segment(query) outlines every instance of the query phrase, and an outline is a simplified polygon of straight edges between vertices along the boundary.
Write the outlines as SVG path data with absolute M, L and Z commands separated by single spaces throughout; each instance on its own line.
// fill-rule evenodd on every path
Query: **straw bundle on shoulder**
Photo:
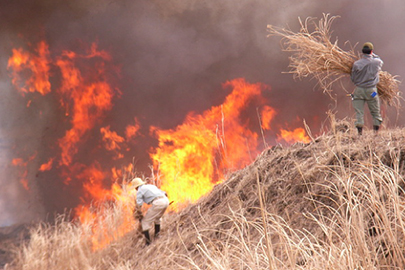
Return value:
M 268 24 L 269 35 L 275 35 L 283 37 L 281 43 L 284 51 L 295 52 L 290 57 L 289 72 L 293 74 L 295 78 L 311 77 L 316 79 L 324 92 L 330 94 L 331 90 L 332 84 L 343 77 L 350 75 L 353 63 L 361 57 L 357 54 L 355 54 L 353 48 L 346 52 L 337 46 L 337 39 L 333 44 L 330 39 L 331 30 L 331 24 L 338 16 L 329 17 L 329 14 L 324 14 L 324 16 L 317 24 L 312 18 L 307 18 L 304 22 L 299 20 L 301 27 L 300 32 L 294 32 L 290 30 L 282 28 L 277 28 Z M 377 86 L 379 95 L 382 101 L 398 108 L 400 106 L 399 87 L 399 82 L 396 77 L 383 70 L 380 74 L 380 81 Z M 315 28 L 312 32 L 309 29 L 309 24 Z

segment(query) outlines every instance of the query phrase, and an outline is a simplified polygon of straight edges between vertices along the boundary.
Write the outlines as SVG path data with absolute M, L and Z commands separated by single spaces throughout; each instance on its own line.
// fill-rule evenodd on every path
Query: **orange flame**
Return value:
M 22 94 L 30 92 L 38 92 L 43 95 L 48 94 L 51 90 L 51 85 L 49 81 L 50 58 L 48 46 L 44 41 L 38 43 L 36 50 L 35 48 L 36 55 L 25 51 L 21 48 L 12 50 L 13 54 L 9 59 L 8 64 L 8 68 L 13 70 L 12 74 L 12 81 L 13 85 L 17 87 L 22 93 Z M 25 82 L 26 88 L 24 85 L 20 86 L 22 78 L 21 79 L 20 74 L 25 70 L 29 70 L 31 73 L 29 77 Z
M 33 54 L 21 49 L 14 49 L 13 54 L 9 60 L 8 67 L 11 71 L 12 83 L 23 95 L 28 92 L 38 92 L 44 95 L 51 91 L 51 85 L 49 81 L 49 67 L 53 64 L 59 68 L 61 76 L 60 87 L 55 93 L 60 99 L 60 104 L 65 110 L 65 116 L 69 117 L 71 128 L 67 130 L 64 136 L 58 140 L 61 151 L 59 159 L 59 168 L 63 166 L 60 173 L 67 185 L 73 179 L 77 180 L 83 186 L 82 197 L 83 207 L 76 207 L 76 215 L 84 222 L 93 222 L 98 218 L 91 215 L 90 202 L 101 202 L 107 200 L 123 200 L 119 186 L 114 185 L 109 189 L 104 187 L 108 172 L 101 170 L 98 163 L 87 165 L 81 164 L 75 161 L 75 156 L 79 151 L 79 146 L 86 141 L 85 135 L 99 123 L 105 112 L 112 109 L 112 98 L 121 92 L 113 88 L 108 83 L 106 62 L 110 61 L 111 57 L 107 52 L 98 49 L 94 42 L 86 54 L 80 54 L 70 51 L 64 51 L 54 60 L 50 58 L 48 46 L 45 41 L 38 43 Z M 107 150 L 120 150 L 124 139 L 108 127 L 100 129 Z M 36 157 L 32 157 L 27 161 L 21 158 L 12 160 L 13 165 L 25 170 L 20 174 L 21 182 L 25 188 L 29 188 L 27 177 L 28 173 L 27 164 Z M 132 165 L 126 168 L 120 169 L 111 168 L 111 173 L 116 180 L 129 171 L 133 172 Z M 39 167 L 39 171 L 46 171 L 51 169 L 56 157 L 53 157 Z M 126 133 L 134 138 L 138 128 L 128 126 Z M 102 233 L 103 227 L 96 226 L 92 229 L 95 235 Z M 125 224 L 119 234 L 129 231 L 129 227 Z M 21 75 L 29 74 L 27 81 L 23 82 Z M 94 240 L 95 247 L 100 246 L 100 240 Z M 105 244 L 112 239 L 103 237 Z M 125 215 L 132 219 L 131 214 Z M 32 102 L 28 101 L 27 107 Z
M 263 129 L 265 130 L 269 130 L 271 129 L 270 126 L 271 121 L 273 120 L 276 114 L 276 113 L 275 109 L 267 105 L 263 107 L 261 114 L 261 124 Z
M 37 154 L 35 154 L 30 157 L 29 157 L 27 161 L 23 161 L 25 160 L 21 158 L 16 158 L 12 159 L 12 165 L 16 167 L 19 167 L 19 174 L 20 182 L 24 188 L 26 190 L 30 190 L 29 183 L 28 178 L 27 180 L 28 172 L 27 167 L 28 163 L 35 159 L 36 155 Z
M 100 165 L 96 163 L 89 167 L 84 168 L 81 173 L 77 175 L 77 178 L 82 181 L 85 192 L 83 195 L 83 204 L 75 208 L 75 216 L 79 219 L 81 223 L 91 226 L 92 234 L 91 238 L 93 250 L 102 249 L 112 242 L 135 228 L 135 221 L 132 216 L 134 205 L 134 190 L 124 191 L 118 183 L 113 183 L 111 188 L 105 188 L 104 182 L 106 173 L 101 170 Z M 122 212 L 118 224 L 108 224 L 115 221 L 111 221 L 111 216 L 106 212 L 111 211 L 112 204 L 105 204 L 109 201 L 113 201 L 117 205 L 119 205 Z M 89 200 L 93 201 L 93 207 L 86 204 Z M 130 165 L 126 170 L 132 169 Z
M 112 179 L 118 180 L 124 178 L 122 177 L 127 175 L 132 176 L 134 173 L 134 164 L 132 164 L 132 163 L 127 166 L 121 169 L 119 169 L 115 168 L 115 167 L 111 169 Z
M 94 168 L 89 170 L 89 175 L 86 177 L 91 177 L 91 183 L 85 186 L 89 193 L 95 196 L 95 200 L 97 207 L 93 212 L 90 206 L 79 206 L 75 209 L 76 215 L 82 224 L 85 224 L 91 226 L 92 234 L 91 238 L 93 250 L 101 249 L 105 247 L 113 241 L 116 240 L 135 228 L 135 221 L 132 216 L 134 208 L 134 190 L 130 190 L 126 192 L 116 183 L 112 185 L 110 190 L 104 189 L 100 183 L 101 178 L 96 179 L 93 175 L 100 175 L 96 168 Z M 112 210 L 110 209 L 114 206 L 104 203 L 108 200 L 113 201 L 120 206 L 121 214 L 120 212 L 118 223 L 111 220 L 111 215 L 105 212 Z M 97 171 L 91 172 L 94 169 Z M 115 224 L 108 224 L 112 222 Z
M 61 57 L 58 58 L 56 62 L 61 71 L 63 79 L 60 91 L 65 98 L 73 103 L 71 111 L 72 115 L 71 120 L 72 128 L 66 132 L 64 137 L 59 140 L 59 145 L 62 150 L 60 164 L 67 166 L 71 164 L 74 155 L 78 152 L 77 145 L 82 140 L 86 132 L 94 127 L 95 123 L 103 116 L 104 112 L 112 108 L 112 99 L 115 94 L 114 89 L 110 87 L 106 80 L 106 75 L 103 61 L 111 58 L 106 52 L 97 50 L 97 46 L 93 44 L 88 55 L 78 55 L 74 52 L 64 51 Z M 97 57 L 101 57 L 101 62 L 96 65 L 94 74 L 90 74 L 89 78 L 83 77 L 82 73 L 76 65 L 76 62 L 83 59 L 89 59 L 98 60 Z M 66 101 L 60 102 L 66 107 Z M 71 114 L 67 111 L 67 115 Z
M 115 159 L 123 158 L 123 154 L 122 154 L 118 151 L 122 149 L 121 148 L 120 144 L 124 142 L 125 140 L 124 138 L 118 135 L 115 131 L 111 131 L 109 126 L 100 129 L 100 131 L 103 136 L 102 140 L 103 140 L 105 148 L 106 149 L 110 151 L 115 151 L 116 154 Z
M 129 140 L 133 138 L 137 135 L 140 128 L 140 125 L 137 119 L 135 117 L 135 124 L 133 125 L 129 125 L 126 127 L 125 134 L 126 139 Z
M 134 174 L 135 169 L 133 164 L 119 168 L 104 168 L 98 163 L 82 164 L 76 160 L 81 146 L 85 144 L 89 131 L 96 128 L 101 122 L 105 113 L 113 108 L 113 98 L 122 93 L 109 85 L 108 64 L 112 57 L 105 51 L 99 50 L 94 42 L 86 53 L 80 54 L 70 51 L 64 51 L 53 60 L 50 56 L 48 45 L 44 42 L 40 42 L 34 52 L 30 53 L 20 49 L 13 50 L 13 56 L 9 59 L 8 66 L 12 71 L 12 81 L 22 94 L 36 91 L 44 95 L 51 91 L 51 85 L 49 81 L 49 68 L 52 64 L 60 70 L 60 88 L 55 91 L 70 125 L 62 137 L 57 140 L 61 156 L 53 157 L 39 167 L 40 172 L 50 170 L 55 163 L 61 170 L 60 174 L 68 185 L 73 178 L 82 184 L 81 206 L 76 207 L 75 212 L 81 222 L 92 225 L 93 234 L 92 241 L 94 249 L 101 248 L 134 228 L 134 221 L 132 215 L 134 200 L 132 195 L 116 183 L 108 185 L 109 178 L 116 180 L 130 179 Z M 261 83 L 251 84 L 241 78 L 224 83 L 223 88 L 232 90 L 221 106 L 214 106 L 200 115 L 192 112 L 188 114 L 182 124 L 173 129 L 163 130 L 152 126 L 149 131 L 158 139 L 158 146 L 150 152 L 154 170 L 160 179 L 162 189 L 168 192 L 170 199 L 174 201 L 173 210 L 178 210 L 189 202 L 194 202 L 212 189 L 214 185 L 224 180 L 226 174 L 249 164 L 262 149 L 259 149 L 258 134 L 252 130 L 252 126 L 257 126 L 256 122 L 246 116 L 246 110 L 253 105 L 260 109 L 260 124 L 262 129 L 270 131 L 270 125 L 276 114 L 276 110 L 268 105 L 268 101 L 262 96 L 262 92 L 269 89 Z M 134 123 L 125 127 L 124 135 L 120 135 L 109 126 L 105 126 L 99 129 L 103 144 L 98 146 L 115 153 L 114 159 L 123 158 L 122 151 L 130 151 L 129 142 L 139 136 L 140 125 L 136 117 Z M 116 232 L 109 232 L 103 225 L 108 217 L 96 215 L 89 205 L 93 203 L 102 208 L 102 202 L 113 201 L 123 205 L 124 214 Z M 299 128 L 292 131 L 281 130 L 279 138 L 289 142 L 299 141 L 310 142 L 304 130 Z M 22 159 L 13 159 L 13 165 L 25 168 L 32 157 L 26 162 Z M 31 71 L 29 78 L 22 87 L 21 73 L 26 70 Z M 23 185 L 28 189 L 27 169 L 21 176 Z
M 41 165 L 39 169 L 39 171 L 47 171 L 52 169 L 52 166 L 54 158 L 50 158 L 48 162 Z
M 206 111 L 201 115 L 189 114 L 183 124 L 171 130 L 161 130 L 153 126 L 151 130 L 159 140 L 159 146 L 151 154 L 154 168 L 159 171 L 162 183 L 161 188 L 167 192 L 170 199 L 176 203 L 173 209 L 177 210 L 183 204 L 195 201 L 212 189 L 215 184 L 222 181 L 226 173 L 244 166 L 253 161 L 253 157 L 257 154 L 257 134 L 248 128 L 249 119 L 243 120 L 241 113 L 253 99 L 257 99 L 260 106 L 266 101 L 261 96 L 261 92 L 267 88 L 261 84 L 249 84 L 243 79 L 236 79 L 224 84 L 224 87 L 230 87 L 234 90 L 227 96 L 223 105 L 214 107 Z
M 21 158 L 15 158 L 12 160 L 12 164 L 15 166 L 16 166 L 24 164 L 23 159 Z
M 292 131 L 284 130 L 286 129 L 281 129 L 281 133 L 278 137 L 279 140 L 282 139 L 287 142 L 290 143 L 299 142 L 308 143 L 311 141 L 309 137 L 306 134 L 305 130 L 302 128 L 297 128 Z

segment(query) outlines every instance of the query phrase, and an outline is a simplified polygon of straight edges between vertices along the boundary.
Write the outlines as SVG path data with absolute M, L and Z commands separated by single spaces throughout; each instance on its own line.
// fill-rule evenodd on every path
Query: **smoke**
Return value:
M 12 91 L 10 84 L 1 82 L 0 86 L 2 90 L 0 94 L 1 99 L 0 138 L 0 176 L 1 174 L 0 183 L 1 187 L 0 192 L 0 226 L 5 226 L 24 221 L 32 221 L 45 216 L 42 200 L 38 195 L 37 185 L 36 181 L 30 182 L 28 191 L 19 180 L 22 179 L 29 180 L 24 176 L 30 174 L 35 176 L 36 171 L 28 170 L 24 160 L 19 160 L 15 167 L 10 164 L 14 154 L 22 149 L 34 152 L 41 148 L 39 137 L 41 133 L 39 129 L 42 125 L 31 115 L 21 113 L 25 107 L 24 101 Z M 34 167 L 39 162 L 31 162 Z
M 228 92 L 221 87 L 224 82 L 241 77 L 252 83 L 260 82 L 271 86 L 271 92 L 267 94 L 272 106 L 278 110 L 274 126 L 283 126 L 305 119 L 315 134 L 320 130 L 326 118 L 326 112 L 331 109 L 335 112 L 338 118 L 353 117 L 353 112 L 345 91 L 352 91 L 350 84 L 343 89 L 341 85 L 336 85 L 335 102 L 318 90 L 314 81 L 294 81 L 291 75 L 282 72 L 288 71 L 288 54 L 281 51 L 278 37 L 267 37 L 267 24 L 299 30 L 298 18 L 316 17 L 321 18 L 323 12 L 341 16 L 333 24 L 333 35 L 338 37 L 340 47 L 348 46 L 344 41 L 350 41 L 351 45 L 370 41 L 374 43 L 376 52 L 385 62 L 384 69 L 393 74 L 404 75 L 402 45 L 405 40 L 401 27 L 405 24 L 404 12 L 405 6 L 401 0 L 340 1 L 304 0 L 271 1 L 267 0 L 224 1 L 140 0 L 131 1 L 95 0 L 58 1 L 38 0 L 13 1 L 7 0 L 0 4 L 0 33 L 2 37 L 0 77 L 1 93 L 0 129 L 1 161 L 0 225 L 27 221 L 37 218 L 43 218 L 46 213 L 61 212 L 78 204 L 81 198 L 74 198 L 75 185 L 65 186 L 55 173 L 37 173 L 34 168 L 47 161 L 57 149 L 49 143 L 63 136 L 63 111 L 52 97 L 40 98 L 32 95 L 32 104 L 27 108 L 27 98 L 22 97 L 11 84 L 7 69 L 7 61 L 14 47 L 26 47 L 41 40 L 47 40 L 53 57 L 61 54 L 63 50 L 82 51 L 85 44 L 98 43 L 99 48 L 110 52 L 115 66 L 120 67 L 120 75 L 115 78 L 122 95 L 114 100 L 114 107 L 105 117 L 103 125 L 122 132 L 126 124 L 133 122 L 135 117 L 139 120 L 141 137 L 129 155 L 136 158 L 138 170 L 147 173 L 150 161 L 147 152 L 156 143 L 149 135 L 149 127 L 172 128 L 180 124 L 189 111 L 199 113 L 213 106 L 221 104 Z M 36 159 L 27 168 L 27 180 L 30 184 L 30 192 L 26 191 L 17 179 L 23 168 L 15 169 L 9 162 L 23 153 L 28 153 L 27 157 L 35 155 Z M 403 125 L 405 120 L 398 116 L 389 108 L 385 108 L 385 125 L 390 126 Z M 88 150 L 83 159 L 101 159 Z M 58 87 L 55 79 L 52 87 Z

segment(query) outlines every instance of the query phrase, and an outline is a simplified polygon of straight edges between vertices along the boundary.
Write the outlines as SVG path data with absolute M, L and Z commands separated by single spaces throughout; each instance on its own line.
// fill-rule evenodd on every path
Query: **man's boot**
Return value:
M 145 237 L 146 245 L 149 245 L 151 242 L 149 232 L 147 229 L 146 231 L 144 231 L 142 232 Z
M 159 234 L 160 230 L 160 224 L 155 224 L 154 228 L 155 230 L 154 229 L 155 233 L 155 238 L 157 238 Z
M 357 125 L 358 135 L 362 135 L 362 132 L 363 128 L 358 126 Z
M 373 130 L 377 133 L 379 129 L 379 126 L 375 125 L 373 126 Z

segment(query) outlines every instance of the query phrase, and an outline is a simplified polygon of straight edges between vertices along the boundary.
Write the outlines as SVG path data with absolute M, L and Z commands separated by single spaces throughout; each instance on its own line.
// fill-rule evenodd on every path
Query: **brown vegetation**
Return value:
M 355 53 L 353 47 L 349 51 L 345 51 L 338 46 L 337 40 L 332 43 L 331 38 L 331 28 L 332 22 L 338 17 L 325 14 L 323 18 L 317 23 L 314 19 L 308 18 L 304 21 L 299 20 L 301 27 L 300 32 L 296 32 L 283 28 L 278 28 L 268 24 L 268 30 L 270 34 L 282 37 L 281 45 L 284 51 L 293 52 L 290 58 L 290 72 L 297 78 L 302 78 L 306 77 L 315 78 L 323 90 L 329 94 L 332 90 L 333 83 L 350 74 L 354 61 L 359 59 L 359 55 Z M 380 81 L 377 86 L 379 95 L 382 101 L 399 108 L 400 107 L 399 82 L 396 77 L 385 71 L 380 72 Z M 312 26 L 314 30 L 309 30 Z
M 27 224 L 16 224 L 10 226 L 4 227 L 0 227 L 0 270 L 8 262 L 11 260 L 12 255 L 10 251 L 18 246 L 19 243 L 23 242 L 29 238 L 29 234 L 30 226 Z
M 91 251 L 89 236 L 92 228 L 61 220 L 54 225 L 43 225 L 31 231 L 31 240 L 15 251 L 15 260 L 5 268 L 9 270 L 22 269 L 101 269 L 256 269 L 405 269 L 405 218 L 404 214 L 405 134 L 401 129 L 381 131 L 377 136 L 369 130 L 360 138 L 349 123 L 342 122 L 333 124 L 331 133 L 317 138 L 307 144 L 298 143 L 289 147 L 275 146 L 266 150 L 249 166 L 230 175 L 226 181 L 216 186 L 213 191 L 179 213 L 166 214 L 160 238 L 154 240 L 149 247 L 144 247 L 144 241 L 136 229 L 112 243 L 103 250 Z M 107 215 L 111 223 L 105 224 L 112 232 L 122 218 L 118 207 L 111 205 L 111 211 L 102 214 Z

